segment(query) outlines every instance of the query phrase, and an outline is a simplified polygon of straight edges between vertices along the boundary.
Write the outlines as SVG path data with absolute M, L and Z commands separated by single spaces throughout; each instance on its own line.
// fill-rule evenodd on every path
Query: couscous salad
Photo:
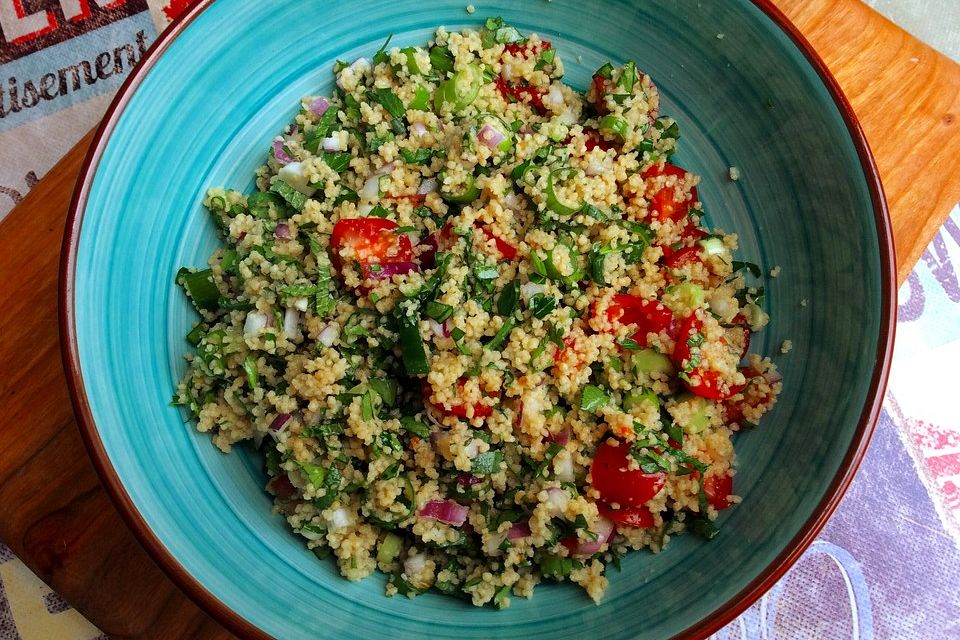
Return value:
M 319 557 L 333 555 L 344 577 L 357 581 L 377 569 L 389 575 L 386 593 L 412 596 L 432 588 L 483 605 L 509 606 L 511 596 L 530 597 L 541 580 L 572 581 L 599 602 L 607 586 L 605 571 L 631 549 L 659 550 L 684 529 L 712 538 L 718 511 L 736 503 L 732 433 L 759 420 L 774 404 L 783 384 L 772 361 L 749 352 L 751 334 L 766 325 L 757 265 L 734 259 L 737 236 L 704 226 L 696 176 L 670 162 L 680 136 L 677 122 L 661 113 L 658 89 L 633 61 L 601 66 L 585 94 L 563 84 L 564 64 L 551 43 L 492 17 L 476 30 L 440 30 L 425 47 L 382 46 L 371 58 L 337 63 L 334 95 L 304 97 L 294 121 L 272 142 L 253 194 L 211 188 L 203 201 L 226 241 L 203 270 L 182 268 L 177 277 L 203 318 L 186 338 L 196 348 L 174 397 L 222 450 L 249 439 L 264 452 L 274 507 Z

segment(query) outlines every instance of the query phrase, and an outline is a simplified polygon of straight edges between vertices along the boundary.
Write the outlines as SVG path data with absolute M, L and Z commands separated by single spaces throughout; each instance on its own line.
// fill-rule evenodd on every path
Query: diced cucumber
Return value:
M 708 411 L 710 404 L 709 400 L 690 394 L 683 394 L 679 400 L 678 405 L 686 405 L 689 409 L 688 417 L 682 421 L 678 421 L 687 433 L 698 433 L 703 431 L 710 425 L 711 419 Z
M 705 301 L 705 294 L 704 290 L 700 285 L 690 282 L 684 282 L 669 289 L 662 299 L 663 304 L 669 308 L 676 314 L 686 316 L 694 310 L 703 306 Z
M 649 348 L 639 350 L 632 353 L 632 365 L 637 371 L 645 373 L 661 373 L 669 375 L 673 373 L 674 369 L 671 361 L 667 356 Z
M 378 550 L 377 559 L 378 563 L 391 563 L 399 554 L 402 547 L 402 541 L 401 537 L 393 533 L 387 533 Z
M 635 408 L 640 406 L 641 403 L 646 402 L 651 404 L 655 410 L 659 410 L 660 404 L 659 398 L 656 393 L 649 389 L 638 389 L 634 388 L 629 391 L 624 398 L 623 403 L 624 410 L 628 412 Z

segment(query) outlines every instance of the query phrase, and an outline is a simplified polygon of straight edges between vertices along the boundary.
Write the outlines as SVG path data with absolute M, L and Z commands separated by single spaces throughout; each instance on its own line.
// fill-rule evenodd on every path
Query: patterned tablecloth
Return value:
M 960 361 L 960 284 L 954 264 L 960 265 L 960 207 L 954 210 L 901 291 L 897 343 L 885 407 L 867 456 L 842 504 L 817 541 L 783 579 L 740 618 L 715 636 L 719 639 L 813 638 L 960 638 L 960 414 L 951 402 L 958 379 L 955 362 Z M 73 144 L 98 121 L 117 87 L 159 32 L 185 5 L 187 0 L 0 0 L 0 219 Z M 0 640 L 87 640 L 105 636 L 38 579 L 0 543 Z

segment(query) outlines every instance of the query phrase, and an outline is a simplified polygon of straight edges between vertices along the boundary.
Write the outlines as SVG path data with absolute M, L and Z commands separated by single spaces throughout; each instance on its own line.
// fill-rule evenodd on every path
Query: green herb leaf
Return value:
M 434 46 L 429 49 L 429 55 L 432 68 L 440 73 L 442 77 L 454 69 L 454 56 L 447 47 Z
M 592 385 L 584 385 L 582 392 L 580 406 L 582 410 L 589 412 L 594 412 L 606 405 L 611 398 L 602 388 Z
M 434 155 L 436 150 L 424 148 L 414 150 L 402 149 L 401 148 L 400 153 L 405 162 L 409 164 L 422 165 L 429 164 Z
M 476 456 L 473 460 L 471 466 L 471 473 L 478 476 L 489 475 L 498 472 L 504 458 L 503 452 L 499 450 L 490 450 Z
M 368 380 L 369 387 L 374 390 L 388 406 L 393 406 L 397 400 L 398 385 L 397 381 L 393 379 L 388 379 L 372 378 Z
M 511 316 L 518 306 L 519 292 L 520 285 L 518 280 L 514 280 L 506 285 L 497 300 L 497 310 L 500 315 L 505 316 Z
M 271 186 L 271 191 L 279 195 L 292 207 L 298 212 L 302 212 L 308 198 L 306 195 L 298 191 L 281 179 L 276 179 Z
M 370 94 L 372 99 L 383 106 L 392 117 L 399 119 L 404 117 L 406 113 L 405 107 L 400 99 L 395 95 L 391 89 L 387 88 L 379 88 L 371 90 Z
M 761 276 L 762 272 L 761 268 L 756 264 L 748 261 L 735 261 L 732 262 L 732 267 L 734 271 L 738 271 L 746 269 L 752 276 L 758 278 Z
M 421 438 L 430 438 L 430 430 L 427 425 L 410 416 L 405 416 L 400 418 L 401 427 L 406 431 L 415 435 Z
M 531 298 L 529 307 L 532 313 L 535 318 L 542 319 L 546 317 L 556 308 L 557 300 L 554 296 L 540 293 L 538 293 Z
M 429 301 L 426 305 L 425 310 L 425 314 L 437 322 L 441 323 L 448 319 L 452 314 L 454 310 L 452 306 L 434 301 Z
M 388 56 L 386 52 L 386 49 L 392 39 L 393 34 L 391 32 L 385 41 L 374 55 L 372 59 L 374 64 L 378 64 L 382 62 L 386 62 L 388 60 Z

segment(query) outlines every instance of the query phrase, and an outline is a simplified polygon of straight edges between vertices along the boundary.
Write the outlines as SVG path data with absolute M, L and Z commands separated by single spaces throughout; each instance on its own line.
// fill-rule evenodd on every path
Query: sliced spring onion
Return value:
M 205 333 L 205 328 L 204 323 L 201 322 L 194 326 L 192 330 L 186 335 L 186 340 L 195 347 L 199 345 Z
M 585 271 L 582 258 L 570 237 L 563 236 L 558 239 L 553 248 L 548 251 L 544 264 L 547 272 L 547 276 L 553 280 L 569 285 L 579 281 L 585 276 Z
M 607 62 L 597 70 L 594 74 L 596 76 L 600 76 L 607 79 L 612 79 L 613 67 L 611 63 Z
M 545 194 L 547 207 L 552 211 L 560 215 L 570 215 L 576 212 L 582 208 L 583 203 L 575 204 L 569 204 L 561 201 L 556 194 L 556 181 L 571 180 L 576 174 L 575 170 L 568 168 L 561 168 L 551 171 L 548 175 Z
M 434 107 L 438 113 L 443 111 L 445 107 L 455 112 L 461 111 L 467 106 L 473 103 L 477 96 L 483 81 L 483 74 L 479 67 L 473 63 L 456 72 L 451 78 L 440 83 L 434 95 Z
M 629 132 L 630 128 L 629 123 L 622 117 L 610 114 L 605 116 L 600 120 L 599 127 L 600 132 L 604 134 L 613 135 L 617 136 L 622 139 L 625 139 Z
M 176 281 L 183 286 L 188 296 L 198 310 L 205 310 L 212 311 L 217 309 L 220 293 L 212 278 L 213 274 L 211 268 L 194 272 L 182 267 L 177 274 Z
M 441 188 L 439 192 L 440 196 L 446 201 L 458 204 L 468 204 L 477 199 L 480 195 L 480 190 L 475 183 L 476 179 L 473 175 L 469 175 L 466 186 L 460 193 L 452 193 L 445 191 Z M 446 175 L 444 171 L 438 176 L 441 186 Z
M 511 316 L 512 317 L 508 317 L 500 329 L 485 347 L 487 349 L 494 351 L 499 349 L 507 339 L 510 333 L 515 326 L 516 322 L 515 318 Z
M 631 60 L 624 64 L 620 80 L 620 84 L 627 93 L 632 93 L 637 77 L 636 63 L 632 60 Z
M 243 362 L 242 365 L 245 372 L 248 385 L 251 390 L 257 388 L 259 380 L 258 371 L 255 357 L 252 353 L 248 353 Z

